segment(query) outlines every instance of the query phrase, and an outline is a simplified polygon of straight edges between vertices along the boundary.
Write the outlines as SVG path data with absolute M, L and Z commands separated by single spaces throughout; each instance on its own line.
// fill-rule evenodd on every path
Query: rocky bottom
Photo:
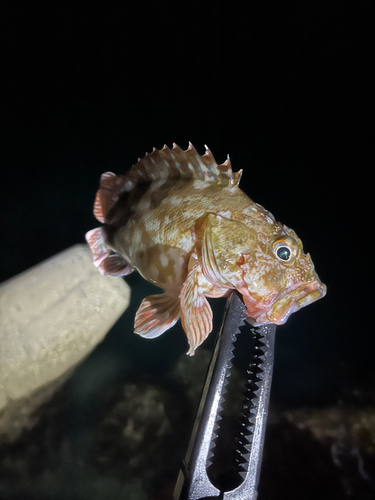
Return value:
M 27 499 L 32 500 L 100 500 L 104 499 L 159 500 L 171 499 L 180 464 L 185 453 L 210 354 L 202 348 L 193 359 L 183 355 L 169 374 L 156 381 L 149 377 L 126 376 L 112 384 L 102 384 L 94 394 L 83 389 L 87 399 L 82 400 L 79 375 L 65 383 L 54 395 L 50 401 L 37 409 L 29 425 L 14 442 L 4 436 L 0 452 L 0 499 L 5 500 Z M 365 500 L 375 498 L 375 403 L 370 397 L 365 402 L 354 401 L 342 402 L 333 407 L 276 410 L 271 408 L 266 437 L 258 500 L 296 499 Z M 227 417 L 225 425 L 232 425 Z

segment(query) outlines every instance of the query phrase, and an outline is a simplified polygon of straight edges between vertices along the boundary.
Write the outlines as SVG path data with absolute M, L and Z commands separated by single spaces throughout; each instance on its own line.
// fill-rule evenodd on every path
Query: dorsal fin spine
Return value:
M 131 191 L 138 183 L 149 180 L 160 180 L 169 178 L 174 179 L 183 178 L 187 180 L 196 179 L 214 183 L 224 187 L 236 188 L 240 180 L 242 171 L 233 174 L 229 154 L 224 163 L 218 165 L 209 148 L 205 144 L 205 152 L 201 157 L 190 141 L 188 147 L 184 152 L 175 142 L 170 150 L 165 143 L 160 151 L 154 148 L 151 153 L 146 153 L 143 159 L 139 159 L 126 175 L 117 176 L 111 172 L 107 172 L 102 175 L 94 206 L 94 214 L 100 222 L 109 223 L 108 215 L 122 193 Z

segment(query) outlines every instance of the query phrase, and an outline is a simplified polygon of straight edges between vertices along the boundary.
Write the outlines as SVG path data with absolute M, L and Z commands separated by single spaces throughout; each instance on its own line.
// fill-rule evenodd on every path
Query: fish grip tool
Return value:
M 234 292 L 227 301 L 221 328 L 218 334 L 206 378 L 200 402 L 183 465 L 179 473 L 174 493 L 174 500 L 256 500 L 257 490 L 259 480 L 273 369 L 276 325 L 269 324 L 254 328 L 247 324 L 240 331 L 240 327 L 245 325 L 246 308 L 238 294 Z M 216 458 L 214 453 L 215 441 L 220 435 L 220 422 L 227 385 L 230 376 L 237 335 L 253 335 L 253 352 L 248 353 L 250 361 L 247 372 L 247 380 L 244 387 L 240 421 L 240 431 L 235 441 L 235 468 L 237 475 L 237 485 L 229 490 L 213 483 L 207 470 Z

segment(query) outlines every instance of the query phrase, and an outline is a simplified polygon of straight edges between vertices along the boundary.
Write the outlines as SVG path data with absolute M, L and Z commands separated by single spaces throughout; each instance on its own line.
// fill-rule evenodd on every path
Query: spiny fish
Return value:
M 284 324 L 292 313 L 324 296 L 327 289 L 316 274 L 310 255 L 303 253 L 302 243 L 293 230 L 275 220 L 272 214 L 253 201 L 238 187 L 242 171 L 233 172 L 229 158 L 218 166 L 209 148 L 201 157 L 190 143 L 186 152 L 175 144 L 171 149 L 166 146 L 145 156 L 126 174 L 118 176 L 111 172 L 103 173 L 94 204 L 94 216 L 105 225 L 87 232 L 86 238 L 94 257 L 94 263 L 103 275 L 125 276 L 136 270 L 148 281 L 164 289 L 166 293 L 148 296 L 142 302 L 135 316 L 135 332 L 147 338 L 154 338 L 173 326 L 180 318 L 189 342 L 189 355 L 193 355 L 195 350 L 212 330 L 212 311 L 206 297 L 225 297 L 234 289 L 242 294 L 250 322 L 254 325 L 270 323 Z

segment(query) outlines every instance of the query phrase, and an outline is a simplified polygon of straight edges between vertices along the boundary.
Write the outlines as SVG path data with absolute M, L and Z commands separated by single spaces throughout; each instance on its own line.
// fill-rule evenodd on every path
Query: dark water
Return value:
M 1 79 L 0 190 L 0 282 L 70 246 L 84 241 L 84 233 L 97 225 L 91 210 L 101 172 L 109 170 L 122 174 L 147 150 L 174 142 L 185 148 L 190 140 L 202 154 L 206 143 L 220 163 L 230 154 L 234 170 L 244 169 L 242 189 L 299 234 L 329 292 L 325 298 L 291 317 L 287 325 L 278 328 L 272 402 L 276 417 L 305 408 L 315 411 L 348 405 L 362 411 L 373 408 L 373 366 L 374 338 L 372 330 L 373 235 L 370 209 L 373 133 L 368 111 L 373 103 L 372 27 L 366 1 L 354 6 L 304 2 L 255 4 L 214 2 L 182 4 L 166 2 L 145 2 L 139 5 L 114 1 L 98 6 L 82 0 L 74 2 L 2 2 L 0 6 Z M 18 480 L 22 477 L 23 492 L 36 488 L 40 499 L 105 498 L 110 488 L 115 498 L 144 496 L 141 477 L 163 475 L 161 463 L 165 463 L 167 480 L 157 484 L 167 499 L 178 461 L 182 458 L 195 408 L 186 394 L 194 379 L 184 385 L 174 372 L 186 349 L 186 341 L 179 325 L 154 341 L 146 341 L 132 334 L 132 322 L 139 303 L 152 287 L 133 274 L 127 280 L 132 289 L 132 304 L 95 352 L 79 367 L 56 403 L 56 421 L 53 406 L 44 425 L 2 454 L 4 498 L 16 498 Z M 356 452 L 358 442 L 317 443 L 313 436 L 287 420 L 270 430 L 264 473 L 273 478 L 261 498 L 313 498 L 372 498 L 371 479 L 365 479 L 373 460 L 372 448 L 365 444 Z M 127 417 L 119 417 L 113 435 L 96 427 L 126 398 L 121 390 L 135 395 L 134 400 L 161 401 L 169 412 L 170 434 L 162 432 L 164 451 L 154 450 L 149 468 L 136 465 L 126 466 L 136 454 L 125 444 L 115 449 Z M 95 434 L 113 437 L 106 464 L 87 458 Z M 213 314 L 218 325 L 223 304 L 221 300 Z M 200 386 L 203 370 L 193 365 L 199 376 L 194 384 Z M 214 341 L 212 335 L 202 350 L 209 351 Z M 154 432 L 141 445 L 148 449 Z M 152 386 L 158 386 L 157 395 L 149 396 Z M 180 418 L 186 429 L 180 439 Z M 66 487 L 52 488 L 53 482 Z

